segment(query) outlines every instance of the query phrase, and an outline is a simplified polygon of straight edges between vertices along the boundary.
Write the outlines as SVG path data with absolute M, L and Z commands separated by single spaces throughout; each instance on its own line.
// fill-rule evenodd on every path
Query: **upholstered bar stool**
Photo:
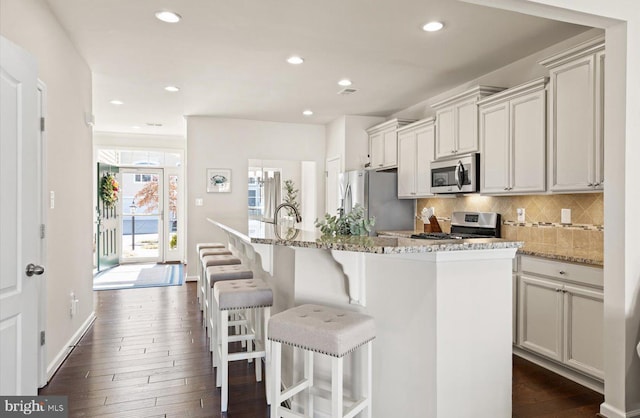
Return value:
M 216 344 L 214 348 L 214 364 L 217 368 L 216 386 L 221 388 L 221 412 L 227 411 L 228 401 L 228 363 L 232 361 L 256 359 L 255 364 L 256 381 L 262 381 L 262 357 L 269 363 L 265 334 L 270 315 L 270 308 L 273 303 L 273 296 L 271 288 L 262 280 L 258 279 L 219 281 L 215 283 L 213 292 L 216 311 Z M 250 326 L 245 334 L 229 336 L 229 326 L 228 322 L 229 314 L 237 310 L 249 310 L 256 320 L 249 322 Z M 229 343 L 236 341 L 247 341 L 247 351 L 229 353 Z M 255 344 L 255 349 L 250 348 Z M 269 388 L 267 384 L 267 395 Z
M 202 257 L 201 250 L 206 249 L 218 248 L 227 250 L 226 249 L 225 245 L 221 243 L 217 242 L 210 242 L 206 243 L 198 243 L 196 246 L 196 251 L 200 260 Z M 203 273 L 201 270 L 197 278 L 197 296 L 200 308 L 200 310 L 203 310 L 204 303 L 203 302 L 204 294 L 202 293 L 203 287 Z
M 203 257 L 204 257 L 208 255 L 232 255 L 231 251 L 224 247 L 220 248 L 221 247 L 217 247 L 215 248 L 203 248 L 199 250 L 199 257 L 201 261 Z M 202 295 L 202 296 L 206 301 L 206 295 Z M 205 288 L 204 283 L 200 286 Z M 202 279 L 203 275 L 198 276 Z
M 206 326 L 209 330 L 210 346 L 210 350 L 214 353 L 216 333 L 216 312 L 213 307 L 215 303 L 213 295 L 213 290 L 214 286 L 217 282 L 222 281 L 249 279 L 253 279 L 253 271 L 240 264 L 232 265 L 220 265 L 207 267 L 205 272 L 206 284 L 205 307 L 206 317 Z M 235 326 L 236 334 L 240 334 L 240 326 L 246 326 L 246 318 L 239 312 L 234 312 L 232 321 L 228 325 Z
M 201 258 L 201 270 L 200 277 L 205 278 L 199 281 L 199 294 L 203 295 L 200 307 L 203 312 L 203 321 L 202 325 L 206 328 L 208 325 L 207 306 L 209 286 L 209 281 L 206 273 L 206 269 L 211 266 L 230 265 L 234 265 L 241 264 L 241 259 L 230 254 L 221 254 L 217 255 L 206 255 Z
M 269 322 L 268 337 L 271 343 L 271 372 L 269 376 L 272 381 L 269 385 L 273 393 L 271 397 L 271 418 L 290 417 L 313 417 L 313 398 L 312 389 L 314 385 L 313 366 L 313 358 L 314 352 L 332 357 L 331 384 L 331 418 L 350 418 L 364 410 L 363 416 L 371 418 L 372 341 L 375 337 L 375 323 L 372 317 L 360 313 L 311 304 L 306 304 L 274 315 Z M 362 397 L 353 402 L 345 412 L 343 394 L 343 356 L 361 347 L 366 351 L 366 366 L 363 375 L 361 394 L 352 394 Z M 281 370 L 281 344 L 286 344 L 304 350 L 304 379 L 294 384 L 284 392 L 280 392 Z M 306 389 L 307 395 L 305 407 L 305 415 L 301 415 L 280 404 Z

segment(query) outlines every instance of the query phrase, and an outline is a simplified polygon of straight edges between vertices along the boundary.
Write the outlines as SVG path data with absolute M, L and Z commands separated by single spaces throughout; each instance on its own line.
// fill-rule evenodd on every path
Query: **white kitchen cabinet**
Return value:
M 478 151 L 479 147 L 478 138 L 478 113 L 477 102 L 482 98 L 503 90 L 503 88 L 487 86 L 477 86 L 462 93 L 432 105 L 436 113 L 435 159 L 446 159 L 456 155 L 465 154 Z
M 395 119 L 377 125 L 367 129 L 369 136 L 369 151 L 371 166 L 374 169 L 387 169 L 397 167 L 397 135 L 396 130 L 401 127 L 413 122 L 413 120 Z
M 521 274 L 519 284 L 519 336 L 518 341 L 519 345 L 537 353 L 558 361 L 562 361 L 562 299 L 561 286 L 556 281 L 533 277 Z
M 546 190 L 545 172 L 546 168 L 546 99 L 545 83 L 547 79 L 543 77 L 524 84 L 501 92 L 479 101 L 481 168 L 480 192 L 488 194 L 502 194 L 542 192 Z
M 603 291 L 591 289 L 581 286 L 565 285 L 563 290 L 564 298 L 564 361 L 571 366 L 583 372 L 603 379 L 604 358 L 603 349 L 603 326 L 604 314 Z
M 429 118 L 405 126 L 397 130 L 398 146 L 398 198 L 415 198 L 432 196 L 430 189 L 430 167 L 434 154 L 434 137 L 435 133 L 434 118 Z
M 602 269 L 580 265 L 526 256 L 521 256 L 521 269 L 518 282 L 518 317 L 517 344 L 525 349 L 561 363 L 573 369 L 598 379 L 603 379 L 603 320 L 604 316 L 603 297 L 603 280 Z
M 555 55 L 540 62 L 549 69 L 550 81 L 549 108 L 549 147 L 548 151 L 549 161 L 548 170 L 550 191 L 558 192 L 603 190 L 603 119 L 604 69 L 604 38 L 600 37 L 581 44 L 572 49 Z
M 370 157 L 371 167 L 377 168 L 384 166 L 384 158 L 385 154 L 384 139 L 384 132 L 377 132 L 370 135 Z

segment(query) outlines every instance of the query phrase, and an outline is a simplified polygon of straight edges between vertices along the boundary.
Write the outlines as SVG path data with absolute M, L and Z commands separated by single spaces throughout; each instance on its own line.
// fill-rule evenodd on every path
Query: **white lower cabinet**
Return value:
M 564 285 L 564 298 L 564 361 L 571 366 L 583 372 L 604 379 L 603 366 L 603 319 L 604 313 L 603 292 L 589 289 L 579 286 Z
M 520 347 L 570 367 L 595 378 L 603 379 L 603 322 L 604 310 L 603 306 L 602 269 L 526 256 L 521 256 L 521 267 L 518 275 L 517 328 L 517 343 Z
M 555 281 L 532 277 L 522 274 L 520 278 L 519 309 L 519 336 L 518 341 L 519 345 L 537 353 L 558 361 L 562 361 L 562 299 L 561 286 Z

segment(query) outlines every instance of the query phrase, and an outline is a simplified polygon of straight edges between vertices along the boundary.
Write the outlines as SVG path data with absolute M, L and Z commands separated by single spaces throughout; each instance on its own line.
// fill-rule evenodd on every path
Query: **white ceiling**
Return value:
M 96 131 L 129 132 L 184 136 L 186 131 L 183 115 L 203 115 L 300 123 L 326 123 L 343 114 L 386 116 L 581 32 L 586 28 L 450 0 L 161 0 L 47 0 L 93 71 L 93 107 Z M 161 9 L 175 11 L 183 17 L 181 23 L 169 24 L 156 20 L 153 13 Z M 346 77 L 352 80 L 357 93 L 347 96 L 338 95 L 338 80 Z M 436 33 L 424 33 L 420 27 L 431 19 L 445 22 L 445 29 Z M 298 66 L 287 64 L 284 60 L 293 53 L 305 57 L 305 63 Z M 167 85 L 178 85 L 182 91 L 172 94 L 163 89 Z M 304 117 L 301 112 L 306 108 L 314 110 L 314 116 Z M 123 100 L 124 105 L 114 106 L 108 102 L 113 99 Z M 148 127 L 146 123 L 161 123 L 162 127 Z

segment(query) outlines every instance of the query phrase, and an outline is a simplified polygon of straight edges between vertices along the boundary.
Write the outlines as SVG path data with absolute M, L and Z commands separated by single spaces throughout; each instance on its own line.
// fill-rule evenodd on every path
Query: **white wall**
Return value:
M 339 156 L 341 157 L 341 171 L 346 171 L 362 169 L 367 159 L 369 151 L 369 145 L 367 129 L 383 122 L 387 119 L 383 117 L 346 115 L 338 118 L 326 125 L 327 131 L 326 159 L 330 159 Z
M 92 275 L 92 217 L 93 213 L 92 194 L 92 129 L 85 124 L 85 112 L 92 113 L 92 90 L 90 69 L 50 10 L 46 2 L 37 0 L 3 0 L 0 4 L 0 33 L 7 38 L 30 52 L 37 60 L 39 78 L 47 85 L 46 180 L 45 190 L 55 191 L 55 208 L 47 211 L 46 271 L 47 299 L 46 303 L 47 351 L 47 362 L 51 367 L 67 351 L 69 340 L 93 314 Z M 69 295 L 73 290 L 80 301 L 78 314 L 71 318 L 69 312 Z
M 213 218 L 240 231 L 246 231 L 248 223 L 247 205 L 248 201 L 247 185 L 248 181 L 248 159 L 312 161 L 316 163 L 317 176 L 316 193 L 318 197 L 316 203 L 316 213 L 324 213 L 324 191 L 325 127 L 318 125 L 295 124 L 197 116 L 189 116 L 187 120 L 187 238 L 188 275 L 196 275 L 198 262 L 195 252 L 197 242 L 224 241 L 226 236 L 221 234 L 218 229 L 206 221 L 207 217 Z M 206 168 L 227 168 L 231 170 L 231 193 L 206 193 Z M 195 206 L 195 201 L 199 197 L 205 201 L 202 207 Z
M 346 116 L 341 116 L 326 125 L 326 147 L 325 151 L 326 159 L 332 159 L 339 156 L 341 160 L 340 171 L 344 171 L 344 168 L 346 131 L 345 124 L 346 126 Z

